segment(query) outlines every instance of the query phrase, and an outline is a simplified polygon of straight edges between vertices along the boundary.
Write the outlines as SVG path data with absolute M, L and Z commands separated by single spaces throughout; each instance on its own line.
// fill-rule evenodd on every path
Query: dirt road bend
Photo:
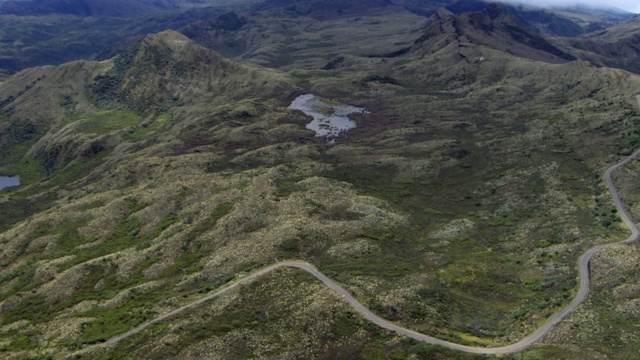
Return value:
M 239 286 L 274 270 L 285 267 L 307 271 L 337 293 L 357 311 L 368 320 L 381 327 L 412 338 L 424 342 L 470 353 L 479 354 L 505 354 L 517 352 L 525 349 L 547 334 L 553 327 L 585 300 L 588 294 L 590 282 L 589 263 L 593 255 L 606 246 L 627 243 L 637 240 L 640 232 L 627 213 L 612 178 L 612 173 L 617 169 L 629 163 L 640 154 L 640 150 L 607 169 L 604 174 L 606 183 L 614 200 L 618 213 L 631 232 L 629 237 L 616 243 L 595 246 L 587 251 L 578 260 L 579 281 L 579 288 L 573 301 L 567 306 L 552 316 L 539 328 L 531 334 L 518 342 L 510 345 L 492 348 L 476 347 L 463 345 L 439 339 L 404 328 L 390 322 L 373 313 L 363 305 L 346 290 L 307 262 L 289 261 L 280 262 L 257 271 L 239 279 L 230 285 L 216 292 L 149 321 L 121 335 L 107 341 L 107 345 L 112 345 L 141 331 L 153 324 L 178 314 L 224 294 Z M 640 102 L 640 95 L 637 100 Z

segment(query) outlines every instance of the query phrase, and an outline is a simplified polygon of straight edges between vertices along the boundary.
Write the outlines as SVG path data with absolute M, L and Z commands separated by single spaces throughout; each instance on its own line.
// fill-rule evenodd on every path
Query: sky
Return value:
M 534 5 L 549 6 L 547 5 L 560 6 L 587 5 L 602 7 L 614 7 L 636 13 L 640 13 L 640 0 L 567 0 L 501 0 L 505 2 Z

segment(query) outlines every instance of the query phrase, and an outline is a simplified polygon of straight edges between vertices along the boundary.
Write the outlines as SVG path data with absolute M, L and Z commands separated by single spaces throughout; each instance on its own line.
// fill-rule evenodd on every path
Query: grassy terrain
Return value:
M 638 284 L 632 280 L 638 277 L 638 261 L 640 254 L 638 244 L 612 246 L 604 249 L 595 256 L 591 263 L 592 275 L 592 293 L 587 301 L 568 322 L 559 325 L 543 343 L 555 346 L 575 347 L 581 349 L 578 353 L 581 358 L 598 358 L 604 356 L 614 359 L 623 359 L 635 356 L 638 350 L 639 338 L 636 330 L 638 316 L 637 305 L 639 293 Z M 636 208 L 638 192 L 635 179 L 638 175 L 638 161 L 634 161 L 614 173 L 614 180 L 625 203 L 629 205 L 630 214 L 636 219 L 638 213 Z
M 80 125 L 76 127 L 76 131 L 84 133 L 106 134 L 114 130 L 117 130 L 132 126 L 139 125 L 141 121 L 141 117 L 134 114 L 118 111 L 103 111 L 88 115 Z
M 479 358 L 407 340 L 381 330 L 362 320 L 333 294 L 308 275 L 289 270 L 280 272 L 235 291 L 226 299 L 206 304 L 192 314 L 181 316 L 168 323 L 154 326 L 147 334 L 118 345 L 114 350 L 102 353 L 96 351 L 96 358 L 120 357 L 129 354 L 145 354 L 151 358 L 179 358 L 190 357 L 229 358 L 268 357 L 291 358 L 303 356 L 318 356 L 311 349 L 321 346 L 325 353 L 324 358 L 398 359 L 427 358 L 475 359 Z M 278 297 L 281 293 L 292 294 L 278 304 L 256 302 L 252 299 Z M 161 343 L 155 343 L 151 340 L 160 334 L 174 334 Z M 268 348 L 269 344 L 284 342 L 292 344 L 284 348 Z M 141 350 L 134 344 L 149 344 Z M 243 340 L 247 335 L 258 342 Z M 307 328 L 306 332 L 299 332 L 294 329 Z M 187 336 L 190 341 L 177 340 Z M 197 326 L 193 325 L 198 316 Z
M 626 237 L 600 173 L 636 146 L 640 114 L 631 90 L 640 86 L 639 77 L 617 70 L 596 68 L 580 61 L 557 65 L 525 59 L 458 38 L 446 27 L 397 58 L 361 58 L 349 55 L 334 69 L 282 72 L 233 63 L 171 31 L 147 37 L 114 60 L 100 63 L 82 62 L 27 71 L 0 84 L 0 99 L 5 99 L 0 125 L 21 136 L 0 139 L 0 145 L 19 155 L 0 160 L 2 168 L 25 177 L 27 185 L 1 191 L 0 252 L 0 354 L 7 359 L 49 355 L 57 359 L 79 352 L 95 358 L 141 357 L 210 358 L 326 358 L 328 353 L 363 359 L 476 358 L 409 341 L 369 325 L 314 279 L 290 269 L 277 272 L 169 321 L 158 324 L 109 350 L 102 345 L 108 338 L 198 298 L 277 259 L 304 259 L 340 283 L 376 313 L 405 327 L 463 344 L 490 346 L 509 344 L 525 336 L 572 299 L 576 285 L 575 261 L 586 248 Z M 597 279 L 586 312 L 604 317 L 602 326 L 571 327 L 582 314 L 572 315 L 542 346 L 504 358 L 573 358 L 593 349 L 606 356 L 630 354 L 637 348 L 631 321 L 616 316 L 605 300 L 613 296 L 632 313 L 633 286 L 619 290 L 618 268 L 633 279 L 634 268 L 608 260 L 606 253 L 593 264 L 612 268 Z M 369 109 L 370 113 L 353 116 L 358 126 L 332 146 L 305 129 L 306 115 L 286 109 L 289 101 L 304 91 Z M 586 339 L 602 333 L 625 340 L 614 350 Z M 627 179 L 624 197 L 634 199 L 632 181 Z

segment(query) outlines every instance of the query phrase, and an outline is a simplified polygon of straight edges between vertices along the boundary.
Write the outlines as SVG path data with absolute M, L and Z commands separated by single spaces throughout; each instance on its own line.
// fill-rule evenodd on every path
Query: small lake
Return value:
M 20 185 L 20 181 L 18 176 L 0 176 L 0 190 L 7 187 L 11 187 L 18 186 Z
M 305 94 L 298 97 L 292 102 L 289 108 L 303 111 L 305 114 L 313 117 L 312 121 L 305 128 L 312 130 L 316 133 L 316 137 L 326 137 L 331 143 L 337 138 L 345 135 L 347 131 L 357 126 L 356 122 L 349 118 L 348 116 L 355 113 L 367 113 L 366 109 L 348 105 L 330 103 L 312 94 Z

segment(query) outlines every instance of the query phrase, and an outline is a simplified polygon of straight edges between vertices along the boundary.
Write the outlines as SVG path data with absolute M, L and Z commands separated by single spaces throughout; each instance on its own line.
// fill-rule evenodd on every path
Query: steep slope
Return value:
M 225 15 L 227 21 L 234 17 L 233 27 L 223 26 L 225 19 L 221 18 L 192 23 L 179 31 L 204 45 L 239 61 L 284 69 L 310 68 L 320 68 L 339 54 L 366 55 L 379 55 L 409 46 L 419 35 L 419 31 L 424 24 L 424 18 L 414 14 L 399 6 L 390 4 L 386 1 L 374 2 L 357 0 L 337 2 L 300 2 L 309 6 L 308 11 L 298 12 L 293 8 L 285 6 L 276 6 L 269 1 L 269 7 L 255 13 L 237 13 Z M 337 4 L 345 6 L 332 7 Z M 375 42 L 370 38 L 376 38 Z
M 583 35 L 578 38 L 571 38 L 561 39 L 564 46 L 580 57 L 588 60 L 597 65 L 615 67 L 625 69 L 636 73 L 640 73 L 640 66 L 636 60 L 639 53 L 640 35 L 640 17 L 636 16 L 635 18 L 602 31 L 598 31 Z
M 562 63 L 575 59 L 573 56 L 563 51 L 529 28 L 517 18 L 509 13 L 506 8 L 500 5 L 493 4 L 481 11 L 464 13 L 456 15 L 442 11 L 436 14 L 438 20 L 429 25 L 424 34 L 417 40 L 410 50 L 414 53 L 425 54 L 436 52 L 447 46 L 451 46 L 455 43 L 461 49 L 460 54 L 465 57 L 464 48 L 466 43 L 489 46 L 494 49 L 525 58 L 554 63 Z
M 597 8 L 585 6 L 574 6 L 572 7 L 563 7 L 550 10 L 539 10 L 535 11 L 531 10 L 524 12 L 524 18 L 535 19 L 538 27 L 542 29 L 548 29 L 546 33 L 557 36 L 569 36 L 577 34 L 565 27 L 573 27 L 569 22 L 578 25 L 580 29 L 580 33 L 587 33 L 608 28 L 627 21 L 632 18 L 635 14 L 614 8 Z M 551 21 L 549 25 L 546 15 L 548 14 L 559 19 Z
M 489 4 L 481 1 L 442 2 L 380 1 L 343 0 L 323 1 L 206 1 L 202 2 L 178 1 L 150 2 L 141 0 L 127 3 L 78 0 L 74 2 L 62 2 L 55 0 L 4 2 L 5 7 L 23 8 L 41 16 L 17 16 L 6 13 L 0 15 L 0 69 L 9 74 L 31 66 L 61 63 L 78 59 L 102 59 L 111 57 L 146 33 L 183 28 L 183 33 L 209 47 L 237 60 L 286 69 L 320 67 L 339 54 L 354 55 L 380 55 L 397 51 L 409 45 L 424 24 L 423 16 L 432 16 L 439 6 L 449 6 L 455 13 L 486 9 Z M 533 7 L 504 5 L 505 9 L 522 21 L 516 26 L 528 28 L 526 37 L 531 41 L 531 36 L 572 36 L 596 29 L 606 28 L 628 18 L 631 14 L 612 11 L 580 8 L 562 9 L 541 9 Z M 563 42 L 566 50 L 596 63 L 632 69 L 634 65 L 630 43 L 606 45 L 579 41 L 575 52 L 567 41 Z M 378 38 L 376 42 L 368 41 L 371 36 Z M 231 17 L 224 18 L 231 11 L 235 11 Z
M 584 33 L 604 29 L 625 21 L 633 17 L 632 13 L 617 9 L 611 9 L 574 6 L 570 7 L 555 6 L 548 8 L 523 4 L 517 5 L 503 4 L 509 12 L 542 34 L 553 36 L 577 36 Z M 475 0 L 461 0 L 447 6 L 447 9 L 457 14 L 464 12 L 475 12 L 483 10 L 490 6 L 491 1 Z

